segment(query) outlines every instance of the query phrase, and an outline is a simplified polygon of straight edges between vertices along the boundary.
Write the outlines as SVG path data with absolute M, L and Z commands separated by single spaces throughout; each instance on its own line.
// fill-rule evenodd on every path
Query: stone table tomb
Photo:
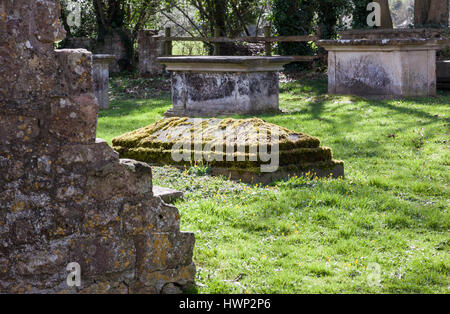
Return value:
M 431 96 L 436 94 L 436 52 L 440 47 L 439 39 L 401 38 L 393 39 L 360 39 L 326 40 L 320 41 L 320 45 L 328 50 L 328 93 L 335 94 L 371 95 L 382 96 Z
M 166 113 L 167 116 L 207 116 L 241 114 L 255 114 L 269 112 L 279 112 L 278 92 L 278 71 L 283 70 L 283 65 L 294 60 L 290 57 L 244 57 L 222 56 L 198 56 L 194 57 L 161 57 L 156 60 L 165 65 L 167 70 L 172 72 L 172 96 L 173 108 Z

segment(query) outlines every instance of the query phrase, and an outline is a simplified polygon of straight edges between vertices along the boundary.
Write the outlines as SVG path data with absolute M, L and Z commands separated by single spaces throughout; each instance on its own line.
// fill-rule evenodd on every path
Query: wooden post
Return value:
M 266 41 L 265 44 L 265 55 L 268 56 L 272 56 L 272 43 Z M 271 37 L 271 26 L 265 26 L 264 29 L 264 37 L 269 38 L 267 37 Z
M 219 56 L 220 54 L 220 43 L 218 42 L 214 42 L 214 54 L 215 56 Z M 214 30 L 214 38 L 222 37 L 221 36 L 221 31 L 219 27 L 216 27 Z
M 322 24 L 321 24 L 317 26 L 316 33 L 315 35 L 320 39 L 318 40 L 322 39 Z
M 319 61 L 322 65 L 326 65 L 327 63 L 327 56 L 328 56 L 327 52 L 324 48 L 319 46 L 317 53 L 317 54 Z M 320 40 L 322 39 L 322 29 L 324 26 L 323 24 L 319 24 L 317 27 L 316 34 L 315 34 L 319 41 Z
M 165 55 L 167 56 L 171 56 L 172 54 L 172 41 L 165 41 L 165 46 L 164 44 L 165 50 Z M 171 29 L 170 27 L 166 27 L 165 30 L 165 37 L 171 37 Z

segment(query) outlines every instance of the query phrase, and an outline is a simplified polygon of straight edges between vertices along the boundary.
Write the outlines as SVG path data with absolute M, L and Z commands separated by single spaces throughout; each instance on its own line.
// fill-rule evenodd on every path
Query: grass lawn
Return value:
M 326 94 L 326 79 L 305 79 L 280 84 L 280 107 L 288 113 L 280 115 L 265 115 L 262 119 L 295 130 L 319 137 L 324 145 L 331 147 L 335 158 L 345 160 L 345 180 L 312 180 L 308 178 L 296 178 L 266 186 L 249 185 L 207 175 L 200 169 L 181 171 L 167 167 L 154 167 L 154 184 L 177 188 L 185 192 L 185 198 L 176 203 L 181 215 L 182 230 L 195 232 L 196 238 L 194 255 L 199 293 L 449 293 L 450 280 L 450 217 L 449 213 L 450 151 L 450 94 L 441 92 L 438 97 L 400 100 L 371 100 L 349 96 L 332 96 Z M 170 95 L 159 88 L 166 82 L 162 79 L 147 81 L 116 78 L 111 83 L 115 94 L 120 94 L 111 104 L 112 109 L 99 112 L 98 136 L 110 142 L 113 137 L 154 122 L 171 106 Z M 151 94 L 157 94 L 151 99 L 127 99 L 127 87 L 136 84 L 147 84 L 144 88 Z

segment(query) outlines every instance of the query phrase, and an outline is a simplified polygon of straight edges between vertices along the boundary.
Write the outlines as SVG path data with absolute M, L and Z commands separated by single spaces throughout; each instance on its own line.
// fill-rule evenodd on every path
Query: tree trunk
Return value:
M 448 4 L 448 0 L 435 0 L 431 1 L 428 13 L 427 20 L 427 24 L 430 24 L 438 26 L 444 27 L 448 26 L 449 11 Z
M 426 24 L 427 22 L 428 13 L 430 5 L 430 0 L 415 0 L 414 3 L 414 25 L 418 27 L 419 27 Z
M 393 24 L 391 15 L 390 13 L 389 4 L 388 0 L 377 0 L 373 1 L 376 2 L 380 4 L 381 10 L 381 26 L 379 26 L 383 29 L 391 29 L 393 28 Z
M 124 25 L 124 21 L 125 13 L 124 6 L 125 4 L 123 0 L 109 0 L 108 13 L 110 28 L 118 29 L 122 29 Z
M 103 3 L 102 0 L 93 0 L 93 4 L 96 16 L 96 17 L 98 32 L 97 40 L 99 41 L 103 41 L 106 31 L 106 21 Z
M 215 0 L 214 3 L 214 26 L 213 37 L 225 37 L 227 36 L 226 31 L 225 20 L 227 3 L 225 2 L 228 0 Z M 224 43 L 215 43 L 214 46 L 215 44 L 214 54 L 218 55 L 219 52 L 223 50 Z
M 66 32 L 66 38 L 68 38 L 72 37 L 70 26 L 68 25 L 66 11 L 63 7 L 61 10 L 61 20 L 64 28 Z
M 133 50 L 133 44 L 131 36 L 124 26 L 124 0 L 107 0 L 108 5 L 106 10 L 105 0 L 93 0 L 94 7 L 97 20 L 98 32 L 97 44 L 94 53 L 115 54 L 117 66 L 115 64 L 110 67 L 111 72 L 131 70 L 132 66 Z
M 217 0 L 215 1 L 214 12 L 214 17 L 215 29 L 220 29 L 220 35 L 222 36 L 226 36 L 225 18 L 226 14 L 226 9 L 227 5 L 226 0 Z

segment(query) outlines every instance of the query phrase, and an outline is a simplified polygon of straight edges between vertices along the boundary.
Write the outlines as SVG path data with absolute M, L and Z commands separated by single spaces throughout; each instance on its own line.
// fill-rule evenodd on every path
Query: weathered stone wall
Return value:
M 105 34 L 103 41 L 97 41 L 93 51 L 97 54 L 110 54 L 115 56 L 115 61 L 110 63 L 109 69 L 110 73 L 116 74 L 131 69 L 133 51 L 132 50 L 131 35 L 124 30 L 116 30 L 109 33 Z
M 64 48 L 71 49 L 77 49 L 81 48 L 94 52 L 96 43 L 96 40 L 91 38 L 85 37 L 69 37 L 64 40 Z
M 92 68 L 92 54 L 85 50 L 53 50 L 53 43 L 65 36 L 59 22 L 60 6 L 56 0 L 2 0 L 0 4 L 0 235 L 0 293 L 80 292 L 85 293 L 149 293 L 172 292 L 193 282 L 195 267 L 192 261 L 194 234 L 179 232 L 179 215 L 177 209 L 153 197 L 151 170 L 147 164 L 131 160 L 120 160 L 118 154 L 103 141 L 95 138 L 98 106 L 93 91 Z M 66 265 L 75 261 L 81 265 L 81 287 L 68 287 Z
M 139 62 L 138 68 L 141 75 L 146 76 L 161 75 L 164 71 L 164 66 L 155 59 L 164 55 L 164 41 L 160 40 L 160 37 L 157 37 L 157 31 L 149 30 L 144 30 L 139 32 L 138 36 Z
M 71 38 L 67 38 L 64 43 L 64 48 L 74 49 L 78 49 L 82 48 L 90 51 L 96 54 L 109 54 L 115 56 L 115 60 L 109 64 L 109 69 L 110 73 L 118 74 L 122 71 L 129 69 L 132 57 L 132 51 L 129 50 L 122 39 L 119 30 L 115 32 L 106 34 L 102 42 L 97 41 L 97 40 L 84 37 L 80 38 L 73 37 Z

